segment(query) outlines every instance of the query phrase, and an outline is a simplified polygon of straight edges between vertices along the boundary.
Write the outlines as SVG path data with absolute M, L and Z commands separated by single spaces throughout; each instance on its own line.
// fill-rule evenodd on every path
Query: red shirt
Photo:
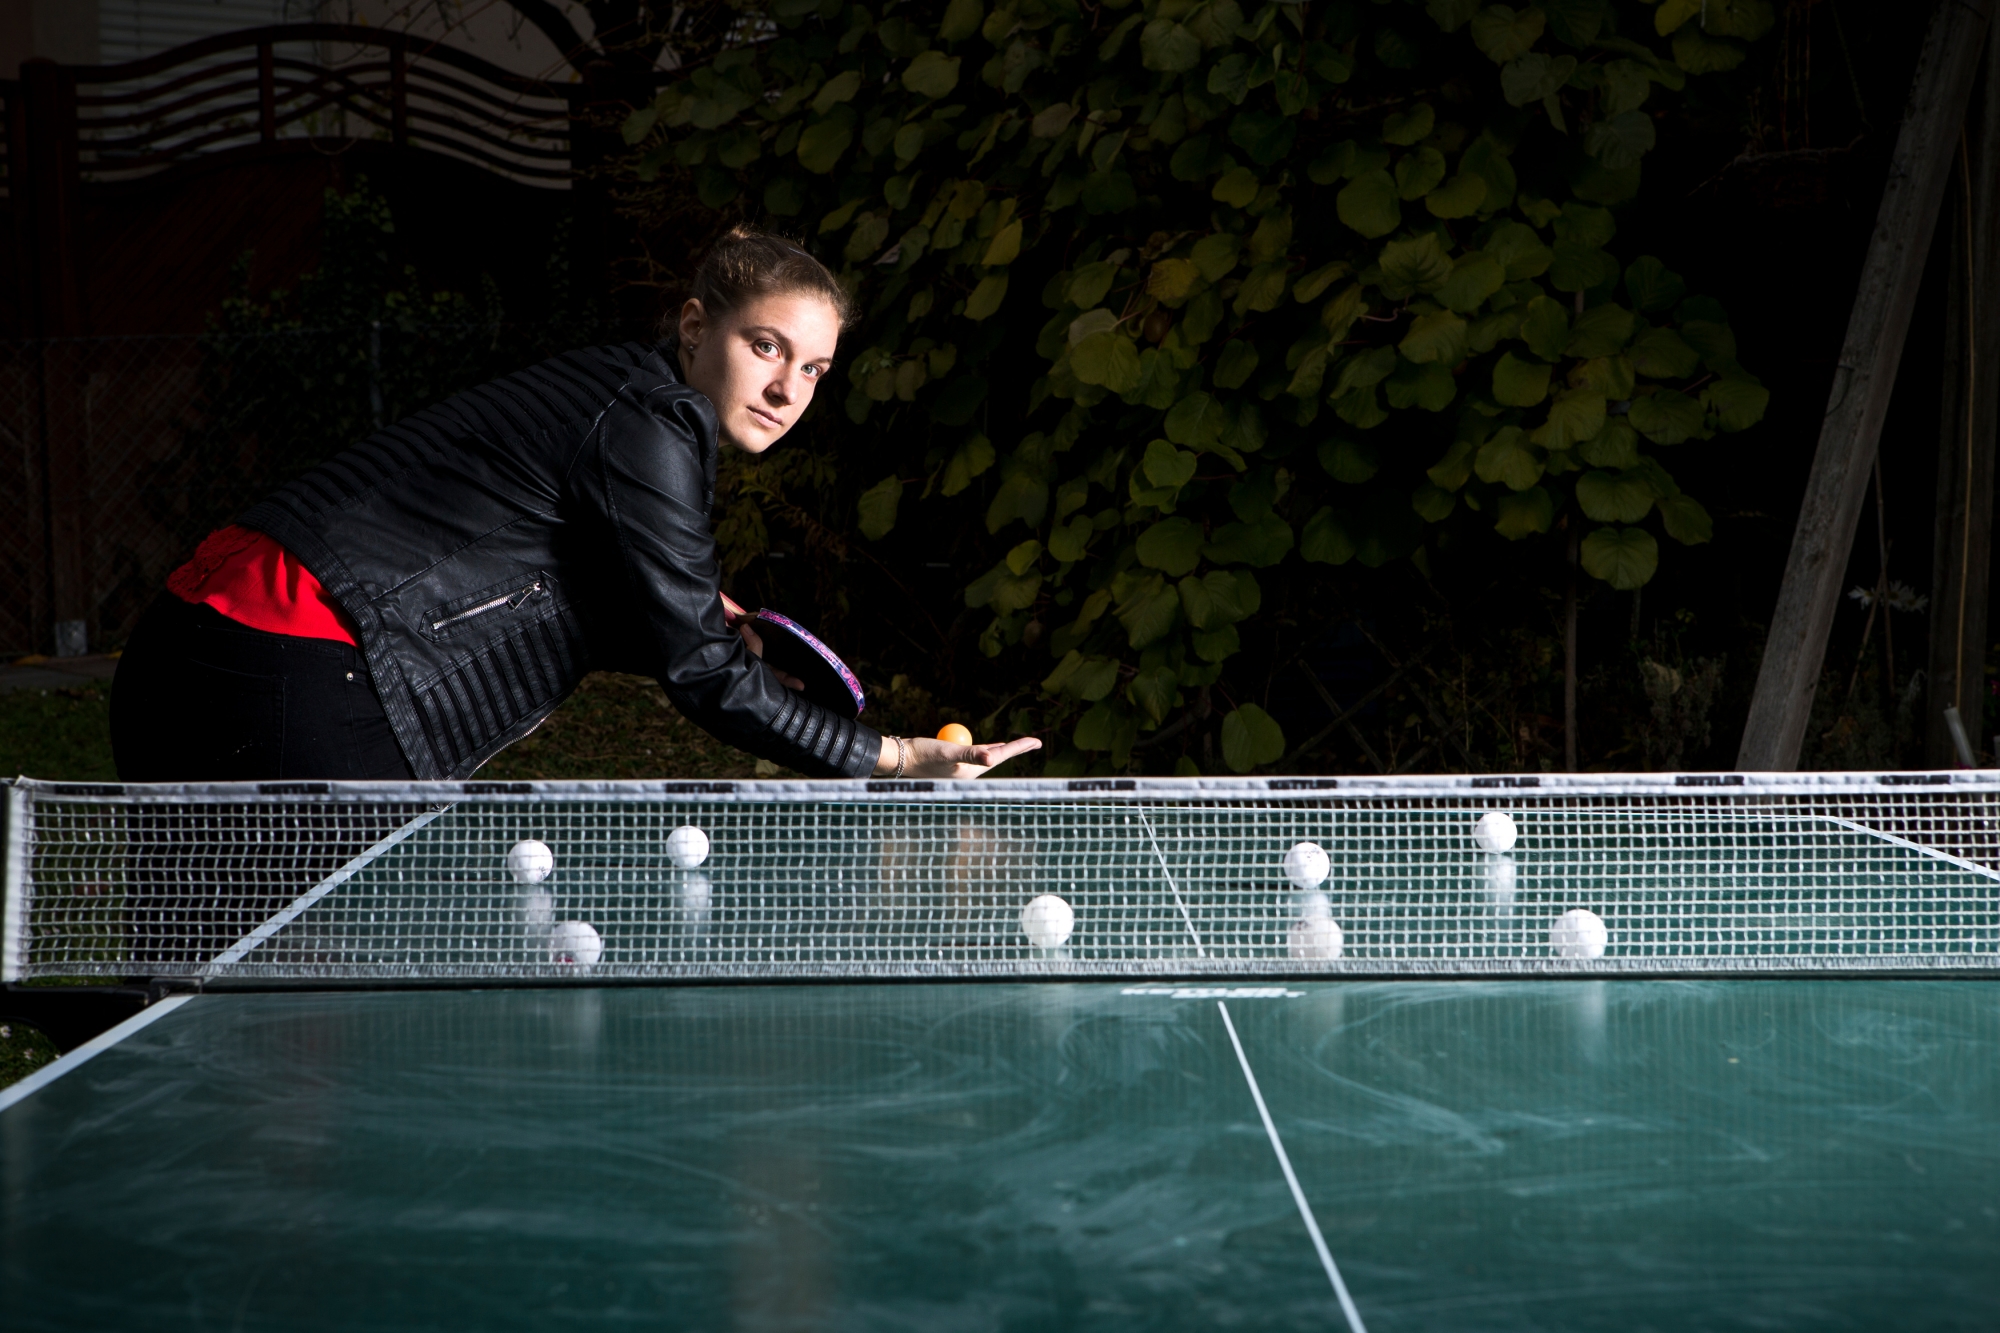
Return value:
M 169 577 L 166 589 L 185 602 L 209 605 L 225 617 L 255 629 L 286 635 L 333 640 L 359 647 L 357 629 L 316 578 L 289 552 L 270 536 L 234 525 L 217 530 L 202 541 L 191 559 Z

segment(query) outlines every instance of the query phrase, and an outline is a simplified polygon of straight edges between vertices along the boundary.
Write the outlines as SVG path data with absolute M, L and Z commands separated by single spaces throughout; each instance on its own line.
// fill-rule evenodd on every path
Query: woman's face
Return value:
M 759 454 L 787 433 L 810 404 L 819 381 L 830 369 L 841 329 L 834 307 L 817 295 L 799 293 L 762 296 L 716 318 L 697 300 L 686 301 L 680 317 L 681 362 L 687 384 L 708 398 L 717 413 L 722 440 L 748 453 Z

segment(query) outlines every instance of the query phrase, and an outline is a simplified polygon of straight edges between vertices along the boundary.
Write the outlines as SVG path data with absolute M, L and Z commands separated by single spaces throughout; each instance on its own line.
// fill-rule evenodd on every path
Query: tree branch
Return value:
M 510 6 L 549 40 L 568 63 L 580 72 L 589 58 L 599 53 L 594 43 L 585 39 L 553 0 L 507 0 Z

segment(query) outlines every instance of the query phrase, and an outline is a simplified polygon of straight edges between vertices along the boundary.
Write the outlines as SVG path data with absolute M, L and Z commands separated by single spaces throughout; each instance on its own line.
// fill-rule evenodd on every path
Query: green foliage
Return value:
M 892 474 L 862 494 L 859 503 L 859 526 L 863 535 L 870 538 L 879 538 L 887 534 L 894 526 L 902 491 L 902 483 Z
M 1245 704 L 1229 713 L 1222 723 L 1222 745 L 1225 761 L 1232 770 L 1241 773 L 1278 761 L 1285 751 L 1285 738 L 1277 722 L 1263 709 L 1253 704 Z
M 1303 579 L 1493 542 L 1551 541 L 1560 521 L 1585 524 L 1584 568 L 1617 589 L 1642 586 L 1658 567 L 1657 531 L 1682 544 L 1710 539 L 1709 514 L 1675 484 L 1654 451 L 1751 427 L 1769 396 L 1741 363 L 1725 314 L 1655 257 L 1620 254 L 1615 208 L 1636 197 L 1645 164 L 1687 79 L 1734 66 L 1771 25 L 1767 0 L 1714 0 L 1700 23 L 1689 0 L 1570 0 L 1551 6 L 1442 1 L 1300 6 L 1217 0 L 1131 0 L 1092 11 L 1067 0 L 954 0 L 942 6 L 826 0 L 769 10 L 774 37 L 696 68 L 628 122 L 633 171 L 798 220 L 864 303 L 840 405 L 874 452 L 847 503 L 864 539 L 890 541 L 913 523 L 992 537 L 964 601 L 993 615 L 980 647 L 1040 694 L 1041 720 L 1069 728 L 1049 771 L 1127 765 L 1150 733 L 1199 718 L 1219 728 L 1224 763 L 1243 772 L 1283 757 L 1283 731 L 1231 681 L 1257 608 L 1255 570 Z
M 4 1088 L 31 1074 L 39 1072 L 60 1057 L 59 1052 L 52 1041 L 41 1031 L 17 1019 L 0 1022 L 0 1088 Z
M 494 344 L 502 316 L 497 292 L 490 284 L 476 297 L 445 290 L 426 290 L 414 272 L 395 263 L 390 252 L 395 229 L 388 202 L 363 180 L 351 194 L 329 190 L 325 196 L 322 262 L 291 290 L 254 295 L 245 282 L 211 319 L 203 344 L 213 373 L 235 382 L 253 377 L 229 362 L 259 361 L 256 371 L 277 374 L 274 382 L 228 384 L 221 412 L 240 416 L 244 425 L 270 431 L 274 412 L 279 415 L 292 468 L 307 467 L 389 422 L 449 395 L 488 368 L 481 354 Z M 487 336 L 446 342 L 434 337 L 439 329 L 482 330 Z M 282 371 L 258 355 L 266 347 L 282 347 L 288 364 Z M 239 282 L 247 278 L 247 254 L 236 269 Z

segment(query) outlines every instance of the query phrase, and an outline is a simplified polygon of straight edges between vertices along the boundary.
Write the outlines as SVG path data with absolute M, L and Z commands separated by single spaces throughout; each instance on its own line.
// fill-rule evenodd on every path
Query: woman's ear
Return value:
M 705 311 L 699 299 L 691 298 L 683 304 L 679 321 L 679 334 L 682 347 L 691 353 L 698 346 L 705 328 Z

